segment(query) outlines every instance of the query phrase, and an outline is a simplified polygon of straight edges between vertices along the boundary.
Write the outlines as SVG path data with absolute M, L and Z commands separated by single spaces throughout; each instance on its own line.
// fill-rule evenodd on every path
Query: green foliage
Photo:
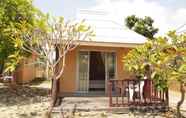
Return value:
M 16 54 L 10 55 L 9 54 L 8 59 L 9 61 L 5 64 L 5 68 L 4 72 L 6 73 L 10 73 L 14 71 L 19 63 L 19 62 L 22 58 L 19 52 L 14 53 Z
M 145 64 L 149 64 L 151 67 L 151 78 L 155 81 L 157 89 L 163 89 L 167 88 L 167 81 L 171 81 L 172 79 L 176 79 L 177 81 L 186 83 L 186 34 L 177 35 L 175 32 L 176 31 L 172 31 L 168 33 L 167 37 L 159 37 L 155 39 L 157 40 L 150 40 L 143 45 L 136 48 L 130 51 L 126 57 L 124 57 L 124 67 L 129 71 L 142 77 L 145 75 Z
M 16 62 L 13 62 L 12 58 L 9 57 L 12 55 L 17 55 L 17 57 L 22 57 L 24 54 L 20 47 L 22 46 L 24 42 L 21 42 L 21 34 L 25 29 L 27 32 L 31 32 L 35 27 L 40 27 L 44 28 L 46 27 L 45 22 L 45 16 L 37 9 L 32 5 L 32 0 L 1 0 L 0 3 L 0 54 L 1 74 L 5 64 L 7 68 L 8 68 L 12 68 L 7 70 L 13 71 L 15 68 L 11 67 L 17 63 L 18 63 L 21 58 L 14 58 L 14 61 Z M 7 65 L 10 65 L 10 67 L 9 66 Z
M 169 71 L 170 69 L 172 73 L 171 74 L 170 79 L 175 79 L 180 82 L 186 84 L 186 34 L 176 35 L 175 31 L 173 31 L 168 33 L 169 38 L 172 40 L 172 51 L 170 55 L 171 55 L 171 57 L 168 62 L 169 64 L 168 69 L 169 67 Z
M 147 17 L 147 16 L 143 19 L 144 18 L 139 18 L 134 15 L 130 15 L 132 16 L 128 16 L 125 20 L 126 26 L 130 29 L 150 39 L 154 39 L 154 35 L 158 32 L 158 28 L 154 28 L 153 25 L 154 21 L 151 17 Z

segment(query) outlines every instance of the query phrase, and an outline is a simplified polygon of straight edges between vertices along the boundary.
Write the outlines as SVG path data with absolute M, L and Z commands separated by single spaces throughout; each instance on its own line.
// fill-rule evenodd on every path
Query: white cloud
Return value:
M 147 16 L 148 16 L 152 17 L 155 21 L 154 25 L 160 29 L 159 34 L 161 35 L 172 29 L 175 29 L 184 23 L 186 23 L 186 8 L 180 8 L 176 10 L 173 10 L 168 7 L 163 6 L 159 4 L 159 2 L 154 1 L 148 2 L 150 1 L 140 0 L 97 0 L 97 4 L 96 6 L 91 8 L 91 9 L 102 10 L 108 11 L 111 15 L 112 20 L 113 20 L 122 24 L 124 23 L 124 17 L 134 14 L 140 17 Z
M 177 9 L 175 12 L 175 14 L 173 14 L 170 18 L 172 19 L 173 23 L 177 24 L 178 23 L 186 23 L 186 9 L 184 8 L 179 8 L 181 9 Z

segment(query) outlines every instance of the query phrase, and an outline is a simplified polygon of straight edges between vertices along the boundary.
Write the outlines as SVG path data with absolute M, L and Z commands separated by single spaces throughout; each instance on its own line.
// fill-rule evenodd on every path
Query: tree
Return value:
M 181 100 L 177 103 L 177 116 L 180 118 L 181 116 L 180 107 L 183 103 L 184 102 L 185 94 L 184 85 L 186 85 L 186 33 L 184 34 L 179 35 L 174 32 L 176 31 L 172 31 L 171 33 L 170 31 L 166 37 L 159 37 L 154 40 L 149 41 L 143 45 L 136 48 L 130 51 L 126 57 L 124 57 L 124 66 L 131 72 L 136 74 L 141 77 L 143 77 L 145 73 L 145 65 L 148 64 L 150 65 L 152 71 L 150 74 L 149 78 L 155 81 L 155 85 L 159 90 L 163 89 L 167 89 L 168 85 L 167 82 L 174 80 L 176 80 L 180 85 Z
M 130 51 L 124 58 L 124 68 L 125 66 L 127 70 L 133 73 L 139 78 L 144 78 L 144 77 L 146 73 L 146 69 L 145 69 L 147 65 L 150 65 L 150 68 L 151 72 L 149 72 L 148 79 L 152 79 L 155 81 L 155 85 L 159 90 L 166 89 L 167 89 L 167 85 L 166 81 L 167 75 L 167 71 L 165 74 L 165 71 L 161 69 L 164 68 L 165 64 L 164 66 L 163 60 L 161 63 L 162 57 L 163 59 L 169 54 L 164 53 L 163 51 L 164 49 L 169 47 L 169 46 L 166 39 L 164 38 L 160 37 L 153 41 L 150 40 L 143 45 L 139 46 L 136 48 Z
M 158 32 L 158 28 L 154 28 L 153 24 L 154 22 L 154 21 L 151 17 L 145 16 L 144 20 L 143 18 L 136 17 L 135 15 L 130 15 L 132 16 L 128 16 L 125 20 L 125 23 L 128 28 L 146 37 L 150 39 L 154 39 L 154 35 Z
M 36 29 L 32 32 L 27 32 L 27 29 L 24 29 L 24 25 L 23 24 L 22 32 L 24 32 L 24 34 L 20 34 L 18 35 L 22 35 L 24 40 L 20 40 L 21 42 L 22 43 L 19 42 L 23 50 L 32 53 L 38 57 L 38 58 L 42 58 L 43 60 L 49 64 L 49 69 L 51 77 L 49 78 L 52 80 L 51 97 L 52 97 L 51 102 L 51 106 L 49 109 L 48 115 L 50 116 L 53 107 L 56 105 L 58 98 L 57 96 L 59 91 L 59 81 L 64 72 L 65 65 L 66 61 L 66 56 L 70 51 L 74 49 L 79 45 L 80 41 L 86 40 L 91 36 L 93 32 L 92 31 L 83 21 L 79 23 L 71 22 L 65 22 L 63 18 L 59 18 L 59 19 L 50 20 L 48 20 L 48 30 L 43 30 L 38 28 Z
M 172 43 L 171 42 L 172 50 L 168 52 L 170 52 L 170 57 L 168 63 L 168 69 L 171 70 L 170 79 L 173 80 L 171 79 L 175 80 L 176 79 L 180 85 L 180 90 L 181 96 L 180 100 L 177 104 L 177 116 L 178 118 L 182 117 L 181 113 L 180 108 L 183 103 L 185 99 L 185 94 L 186 90 L 185 90 L 184 86 L 186 86 L 186 33 L 185 33 L 178 35 L 177 35 L 175 31 L 172 31 L 168 33 L 168 37 L 171 39 Z
M 20 32 L 21 30 L 22 24 L 26 22 L 27 25 L 24 27 L 30 30 L 29 31 L 33 30 L 35 26 L 44 26 L 44 22 L 43 21 L 44 15 L 37 9 L 32 5 L 32 1 L 30 0 L 0 0 L 0 73 L 2 73 L 4 71 L 10 73 L 14 71 L 21 59 L 25 54 L 20 48 L 19 46 L 14 44 L 15 42 L 13 41 L 17 40 L 17 41 L 22 37 L 15 36 L 17 35 L 13 32 Z M 6 67 L 6 71 L 5 69 Z

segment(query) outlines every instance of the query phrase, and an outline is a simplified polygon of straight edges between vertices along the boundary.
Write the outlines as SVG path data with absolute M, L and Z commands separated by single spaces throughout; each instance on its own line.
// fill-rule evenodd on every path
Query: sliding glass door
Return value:
M 116 77 L 116 53 L 114 52 L 102 52 L 80 51 L 78 55 L 78 92 L 80 92 L 87 93 L 92 86 L 93 89 L 91 90 L 104 90 L 104 88 L 106 92 L 107 88 L 107 81 L 111 79 L 115 79 Z

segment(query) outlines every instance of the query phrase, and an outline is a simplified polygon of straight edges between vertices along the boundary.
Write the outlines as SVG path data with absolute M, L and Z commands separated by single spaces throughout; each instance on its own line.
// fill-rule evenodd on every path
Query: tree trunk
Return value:
M 16 79 L 16 72 L 14 72 L 10 75 L 13 77 L 10 81 L 10 87 L 13 91 L 14 90 L 17 88 Z
M 4 66 L 4 61 L 0 60 L 0 74 L 4 73 L 3 72 Z
M 185 97 L 185 92 L 184 85 L 181 81 L 180 83 L 180 87 L 181 99 L 177 104 L 177 116 L 178 118 L 182 118 L 182 117 L 181 113 L 180 108 L 184 101 Z
M 53 107 L 55 107 L 58 97 L 59 89 L 58 85 L 59 87 L 59 79 L 54 79 L 56 78 L 52 79 L 52 83 L 51 92 L 51 102 L 49 110 L 47 114 L 47 118 L 51 118 L 51 114 L 53 109 Z
M 51 102 L 51 106 L 54 107 L 56 103 L 57 99 L 58 91 L 59 93 L 58 86 L 58 80 L 57 79 L 53 79 L 52 82 L 52 89 L 51 93 L 52 91 L 51 95 L 52 101 Z
M 47 60 L 46 64 L 46 68 L 45 69 L 46 75 L 45 75 L 47 80 L 49 80 L 49 62 Z

